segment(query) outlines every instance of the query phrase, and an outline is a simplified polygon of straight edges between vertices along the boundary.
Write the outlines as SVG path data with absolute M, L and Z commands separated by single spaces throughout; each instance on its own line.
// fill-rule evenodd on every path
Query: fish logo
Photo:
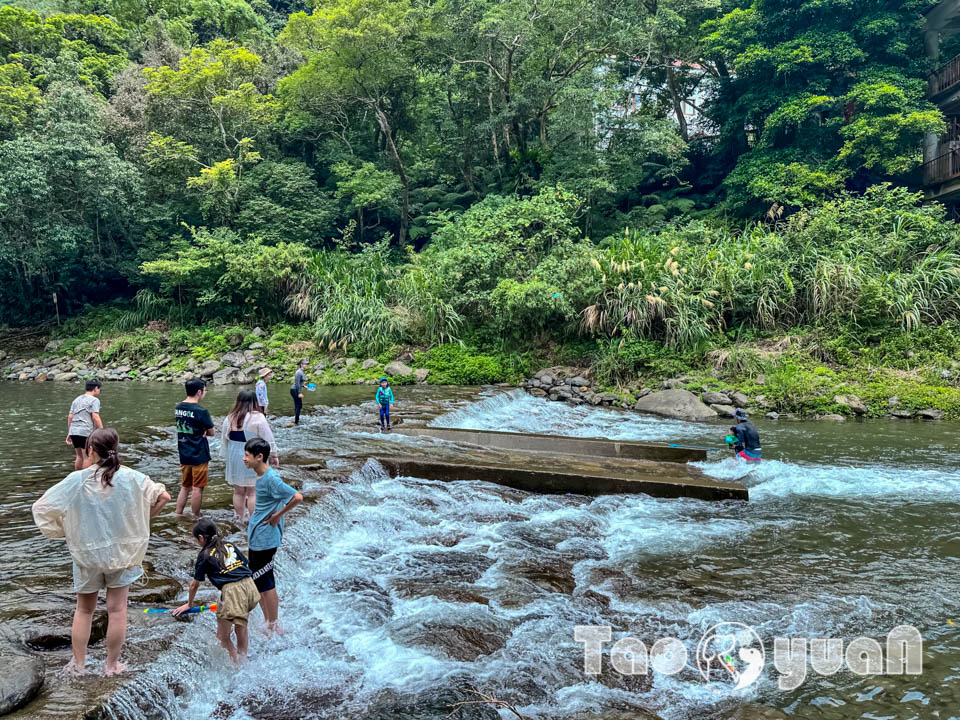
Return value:
M 762 641 L 751 627 L 741 623 L 719 623 L 706 631 L 698 644 L 696 658 L 699 671 L 707 682 L 717 682 L 717 673 L 728 682 L 733 682 L 733 691 L 740 691 L 754 684 L 761 674 L 765 663 L 765 653 Z

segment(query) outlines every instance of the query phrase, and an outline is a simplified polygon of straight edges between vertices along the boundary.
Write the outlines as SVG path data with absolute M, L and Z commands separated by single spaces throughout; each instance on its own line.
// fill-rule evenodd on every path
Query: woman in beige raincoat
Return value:
M 116 675 L 126 670 L 119 660 L 126 633 L 128 588 L 144 574 L 141 565 L 147 549 L 150 531 L 150 521 L 171 498 L 162 484 L 151 481 L 146 475 L 120 464 L 118 434 L 113 428 L 95 430 L 88 438 L 86 450 L 91 466 L 74 472 L 48 490 L 33 505 L 34 519 L 42 534 L 49 538 L 64 537 L 73 560 L 73 574 L 77 605 L 72 627 L 73 661 L 69 669 L 77 674 L 83 674 L 93 614 L 100 589 L 105 589 L 108 617 L 106 675 Z

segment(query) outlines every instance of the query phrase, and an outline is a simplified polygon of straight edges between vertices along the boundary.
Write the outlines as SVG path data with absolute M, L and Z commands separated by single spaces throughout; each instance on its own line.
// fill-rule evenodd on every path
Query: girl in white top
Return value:
M 116 675 L 126 670 L 119 659 L 126 632 L 128 586 L 143 575 L 142 564 L 148 545 L 151 521 L 171 498 L 162 484 L 152 481 L 144 474 L 121 465 L 118 454 L 119 440 L 115 429 L 105 428 L 92 432 L 87 441 L 86 452 L 90 467 L 74 472 L 45 492 L 32 508 L 35 521 L 42 534 L 50 538 L 64 537 L 74 562 L 73 571 L 77 605 L 72 627 L 73 662 L 67 667 L 76 674 L 83 674 L 93 614 L 100 589 L 105 589 L 108 617 L 106 675 Z
M 243 464 L 244 446 L 247 441 L 254 438 L 261 438 L 269 443 L 275 466 L 279 467 L 278 450 L 274 436 L 266 417 L 259 409 L 259 404 L 253 391 L 241 391 L 238 395 L 234 407 L 223 421 L 220 454 L 226 461 L 225 476 L 227 483 L 233 487 L 233 504 L 236 521 L 243 521 L 245 512 L 253 514 L 255 503 L 255 489 L 257 474 Z

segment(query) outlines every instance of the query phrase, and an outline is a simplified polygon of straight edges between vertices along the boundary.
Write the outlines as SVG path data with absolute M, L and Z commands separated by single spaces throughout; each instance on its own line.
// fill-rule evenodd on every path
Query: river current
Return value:
M 446 483 L 390 477 L 372 460 L 335 485 L 305 477 L 304 494 L 318 498 L 296 511 L 277 559 L 284 636 L 266 640 L 258 632 L 259 612 L 251 616 L 251 663 L 235 672 L 215 639 L 213 618 L 204 614 L 188 624 L 134 622 L 129 638 L 139 674 L 117 690 L 99 716 L 119 719 L 386 718 L 517 717 L 509 708 L 454 704 L 473 699 L 471 688 L 507 702 L 526 719 L 640 720 L 647 709 L 667 720 L 764 716 L 735 713 L 760 705 L 800 718 L 960 718 L 960 599 L 958 593 L 960 446 L 956 424 L 875 422 L 839 423 L 759 422 L 766 460 L 741 480 L 750 487 L 750 502 L 713 503 L 634 496 L 551 496 L 523 493 L 479 481 Z M 0 393 L 9 409 L 0 436 L 9 471 L 0 482 L 1 615 L 5 639 L 30 630 L 43 612 L 69 611 L 69 560 L 62 545 L 43 540 L 32 528 L 28 503 L 71 469 L 61 427 L 75 388 L 3 386 Z M 915 626 L 924 640 L 922 675 L 809 675 L 797 690 L 781 691 L 773 661 L 766 663 L 759 681 L 735 693 L 727 684 L 703 681 L 694 661 L 698 641 L 709 628 L 725 621 L 753 627 L 770 653 L 774 637 L 884 638 L 897 625 Z M 517 391 L 446 391 L 430 388 L 397 388 L 399 414 L 408 402 L 431 408 L 431 425 L 719 446 L 699 468 L 715 477 L 741 477 L 745 469 L 719 448 L 726 424 L 658 420 L 612 410 L 552 404 Z M 167 422 L 179 389 L 152 385 L 107 386 L 102 396 L 105 422 L 119 426 L 128 462 L 175 488 L 175 442 Z M 416 449 L 417 439 L 376 434 L 367 388 L 320 390 L 306 399 L 336 407 L 309 414 L 302 427 L 278 430 L 280 448 L 330 448 L 337 453 L 375 444 L 385 452 Z M 620 675 L 605 656 L 600 676 L 585 675 L 583 645 L 574 641 L 574 626 L 611 626 L 613 639 L 632 635 L 650 644 L 658 638 L 678 638 L 690 652 L 687 666 L 677 674 Z M 186 582 L 194 553 L 186 536 L 190 524 L 161 517 L 148 557 L 158 570 Z M 76 692 L 46 691 L 50 718 L 76 713 Z M 235 390 L 216 390 L 205 404 L 221 418 Z M 51 672 L 47 685 L 68 683 Z M 226 493 L 213 501 L 226 508 Z M 213 485 L 223 472 L 212 467 Z

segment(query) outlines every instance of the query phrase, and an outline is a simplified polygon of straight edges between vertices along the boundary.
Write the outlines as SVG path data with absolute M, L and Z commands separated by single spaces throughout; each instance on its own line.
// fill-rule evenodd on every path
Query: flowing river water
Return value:
M 345 718 L 371 720 L 444 718 L 475 689 L 511 703 L 523 717 L 563 720 L 642 720 L 648 710 L 665 719 L 781 717 L 759 706 L 800 718 L 960 719 L 960 536 L 960 427 L 954 424 L 874 421 L 842 423 L 759 422 L 766 460 L 742 480 L 750 487 L 750 503 L 623 496 L 537 496 L 479 481 L 448 483 L 389 477 L 373 460 L 333 482 L 307 468 L 283 463 L 282 473 L 301 482 L 308 502 L 296 510 L 277 559 L 284 636 L 267 640 L 259 633 L 259 611 L 251 615 L 251 663 L 235 672 L 218 645 L 210 613 L 185 622 L 141 614 L 139 608 L 184 597 L 195 549 L 188 536 L 191 523 L 166 512 L 155 521 L 147 567 L 154 584 L 132 594 L 127 654 L 134 671 L 122 682 L 60 676 L 69 649 L 46 651 L 47 679 L 41 699 L 12 717 L 147 719 Z M 64 444 L 66 411 L 79 386 L 0 384 L 0 448 L 8 469 L 0 477 L 0 653 L 23 650 L 23 637 L 67 631 L 72 605 L 69 557 L 62 542 L 44 540 L 33 526 L 29 504 L 72 469 L 72 450 Z M 758 682 L 738 692 L 702 680 L 693 659 L 700 635 L 719 622 L 741 622 L 754 628 L 770 651 L 773 637 L 877 638 L 900 624 L 914 625 L 924 636 L 922 675 L 809 675 L 796 691 L 779 691 L 772 661 Z M 397 388 L 397 412 L 441 426 L 719 445 L 727 423 L 684 423 L 595 408 L 563 406 L 512 390 Z M 286 417 L 272 417 L 283 455 L 295 448 L 326 448 L 329 468 L 345 464 L 350 453 L 416 452 L 424 440 L 376 434 L 370 388 L 322 388 L 306 397 L 308 414 L 299 428 L 284 428 Z M 102 392 L 104 422 L 119 429 L 124 461 L 176 490 L 177 466 L 171 408 L 182 397 L 179 386 L 109 383 Z M 600 676 L 584 675 L 583 646 L 573 640 L 575 625 L 612 625 L 614 637 L 679 638 L 689 649 L 688 667 L 677 674 L 619 675 L 605 662 Z M 229 520 L 229 495 L 217 460 L 205 504 L 219 521 Z M 716 477 L 738 477 L 744 471 L 720 449 L 699 467 Z M 214 388 L 204 403 L 217 418 L 227 412 L 237 389 Z M 516 717 L 509 709 L 465 704 L 456 718 Z M 272 389 L 280 412 L 289 412 L 282 387 Z M 101 669 L 103 645 L 92 646 L 93 671 Z M 205 587 L 198 598 L 214 600 L 213 587 Z

